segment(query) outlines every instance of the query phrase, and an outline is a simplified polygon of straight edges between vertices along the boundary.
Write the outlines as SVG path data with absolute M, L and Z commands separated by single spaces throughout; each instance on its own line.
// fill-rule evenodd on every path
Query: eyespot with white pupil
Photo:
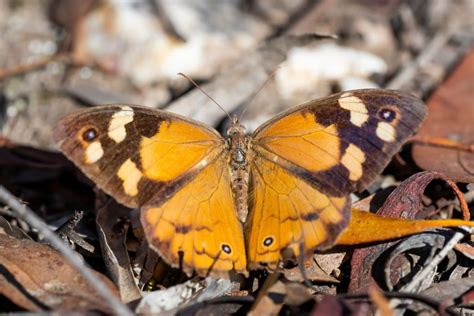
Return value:
M 229 245 L 225 244 L 222 244 L 221 247 L 222 251 L 228 254 L 230 254 L 232 251 Z
M 82 137 L 85 141 L 90 142 L 94 141 L 97 137 L 97 133 L 96 129 L 92 128 L 88 128 L 82 135 Z
M 380 118 L 387 122 L 392 122 L 396 117 L 396 113 L 394 110 L 388 109 L 382 109 L 379 113 Z
M 273 243 L 273 239 L 272 237 L 268 237 L 266 238 L 265 238 L 263 242 L 264 246 L 268 247 L 269 246 Z

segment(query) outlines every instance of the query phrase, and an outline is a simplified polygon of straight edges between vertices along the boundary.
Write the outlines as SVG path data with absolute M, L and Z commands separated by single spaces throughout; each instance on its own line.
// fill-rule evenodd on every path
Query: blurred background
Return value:
M 252 99 L 244 121 L 250 131 L 282 109 L 337 91 L 369 87 L 387 87 L 409 91 L 426 98 L 472 45 L 474 0 L 443 1 L 363 0 L 358 1 L 342 0 L 84 0 L 60 0 L 42 1 L 0 0 L 0 125 L 3 137 L 13 142 L 44 148 L 55 148 L 50 133 L 58 118 L 81 107 L 107 103 L 130 103 L 165 109 L 192 117 L 214 126 L 225 126 L 223 113 L 185 79 L 176 74 L 181 71 L 193 78 L 229 112 L 238 112 Z M 299 36 L 314 33 L 334 36 L 338 39 L 322 39 Z

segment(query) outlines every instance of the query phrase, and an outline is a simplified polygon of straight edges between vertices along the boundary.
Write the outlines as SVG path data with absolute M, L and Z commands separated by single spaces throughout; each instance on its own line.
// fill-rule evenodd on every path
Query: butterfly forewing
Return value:
M 276 162 L 300 177 L 304 178 L 334 195 L 346 194 L 366 188 L 383 169 L 409 136 L 414 133 L 425 117 L 426 107 L 421 101 L 409 95 L 390 90 L 367 89 L 346 92 L 309 102 L 276 117 L 260 127 L 254 134 L 256 151 L 264 156 L 273 155 L 279 158 Z
M 106 105 L 92 108 L 70 114 L 59 123 L 55 131 L 55 138 L 61 150 L 88 176 L 102 189 L 120 202 L 130 207 L 138 207 L 165 193 L 170 194 L 179 187 L 192 180 L 196 173 L 223 152 L 223 140 L 216 131 L 176 115 L 157 110 L 141 107 L 125 105 Z

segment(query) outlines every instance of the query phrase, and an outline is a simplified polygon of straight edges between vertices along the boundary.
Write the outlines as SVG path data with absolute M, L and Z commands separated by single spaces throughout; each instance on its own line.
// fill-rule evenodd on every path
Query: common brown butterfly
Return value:
M 366 188 L 400 148 L 404 141 L 415 132 L 426 114 L 425 104 L 413 97 L 393 90 L 367 89 L 340 93 L 303 104 L 278 115 L 261 126 L 251 135 L 247 135 L 243 126 L 235 118 L 224 138 L 215 130 L 198 122 L 169 112 L 131 105 L 108 105 L 95 107 L 70 114 L 60 122 L 55 131 L 55 137 L 61 149 L 97 186 L 123 204 L 132 208 L 141 207 L 141 220 L 148 243 L 172 266 L 180 265 L 186 273 L 222 275 L 231 272 L 245 273 L 251 269 L 262 267 L 272 268 L 288 257 L 310 255 L 314 250 L 329 248 L 348 224 L 350 217 L 350 193 Z

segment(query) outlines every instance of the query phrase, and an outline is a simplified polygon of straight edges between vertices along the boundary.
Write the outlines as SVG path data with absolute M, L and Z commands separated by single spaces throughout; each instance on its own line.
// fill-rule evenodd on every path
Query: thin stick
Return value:
M 0 81 L 5 79 L 11 76 L 19 75 L 25 73 L 44 67 L 51 62 L 56 61 L 68 61 L 68 56 L 61 54 L 54 54 L 56 55 L 51 55 L 37 60 L 30 63 L 17 65 L 10 68 L 6 68 L 0 69 Z
M 0 200 L 2 201 L 7 205 L 22 219 L 37 230 L 51 245 L 63 255 L 69 262 L 88 282 L 96 291 L 98 295 L 104 299 L 114 313 L 120 315 L 134 315 L 127 306 L 124 305 L 110 290 L 107 285 L 94 275 L 91 269 L 85 265 L 65 243 L 48 228 L 46 223 L 31 210 L 27 207 L 19 202 L 18 199 L 2 186 L 0 184 Z
M 464 151 L 474 153 L 474 145 L 467 144 L 463 143 L 453 140 L 447 138 L 439 137 L 421 136 L 417 135 L 412 137 L 409 141 L 414 143 L 428 145 L 445 148 L 456 150 Z
M 233 121 L 233 120 L 229 113 L 216 101 L 203 89 L 191 78 L 185 74 L 180 72 L 177 74 L 182 76 L 188 80 L 198 89 L 212 101 L 226 114 L 231 121 Z

